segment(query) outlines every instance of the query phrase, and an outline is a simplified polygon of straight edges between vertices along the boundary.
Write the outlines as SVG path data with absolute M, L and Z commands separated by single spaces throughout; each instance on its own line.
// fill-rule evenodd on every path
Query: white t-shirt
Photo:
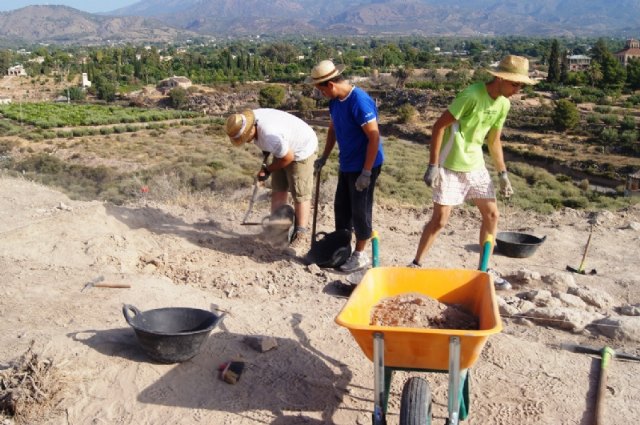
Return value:
M 318 143 L 317 136 L 312 128 L 301 119 L 291 114 L 275 109 L 262 108 L 253 110 L 257 123 L 257 136 L 254 143 L 262 150 L 270 152 L 277 158 L 283 158 L 289 150 L 292 150 L 294 155 L 294 161 L 300 161 L 307 158 L 317 151 Z

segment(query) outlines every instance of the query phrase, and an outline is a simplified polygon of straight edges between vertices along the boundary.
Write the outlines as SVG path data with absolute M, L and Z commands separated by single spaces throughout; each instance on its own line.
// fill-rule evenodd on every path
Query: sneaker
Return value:
M 500 276 L 499 272 L 493 269 L 489 268 L 488 270 L 487 268 L 487 273 L 491 276 L 492 276 L 494 282 L 494 286 L 496 290 L 508 290 L 512 288 L 512 285 L 506 280 Z
M 303 255 L 307 253 L 311 248 L 311 239 L 309 231 L 305 231 L 301 232 L 299 231 L 294 233 L 292 242 L 290 243 L 289 248 L 297 255 Z
M 340 270 L 344 272 L 352 272 L 360 270 L 369 266 L 370 262 L 368 256 L 365 252 L 354 251 L 348 260 L 341 267 L 340 265 Z

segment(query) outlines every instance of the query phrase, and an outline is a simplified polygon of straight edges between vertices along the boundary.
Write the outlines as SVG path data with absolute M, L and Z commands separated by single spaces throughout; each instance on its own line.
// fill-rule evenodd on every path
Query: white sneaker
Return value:
M 491 275 L 493 278 L 495 290 L 508 290 L 512 288 L 512 285 L 506 280 L 500 276 L 499 272 L 493 269 L 489 268 L 488 270 L 487 268 L 487 273 Z
M 370 263 L 368 256 L 364 251 L 360 252 L 358 251 L 354 251 L 348 260 L 341 267 L 340 265 L 340 270 L 346 272 L 353 272 L 368 267 Z

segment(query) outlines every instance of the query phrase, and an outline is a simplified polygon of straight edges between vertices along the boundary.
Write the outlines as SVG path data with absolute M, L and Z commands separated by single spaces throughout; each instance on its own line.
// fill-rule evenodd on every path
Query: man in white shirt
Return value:
M 237 146 L 252 142 L 264 152 L 270 152 L 273 157 L 272 162 L 263 164 L 257 177 L 260 182 L 272 176 L 271 213 L 287 204 L 289 191 L 293 196 L 295 215 L 295 230 L 291 246 L 294 250 L 310 248 L 310 239 L 308 224 L 313 187 L 313 176 L 318 140 L 314 130 L 300 118 L 280 110 L 263 108 L 262 109 L 248 110 L 229 116 L 226 122 L 225 129 L 232 143 Z

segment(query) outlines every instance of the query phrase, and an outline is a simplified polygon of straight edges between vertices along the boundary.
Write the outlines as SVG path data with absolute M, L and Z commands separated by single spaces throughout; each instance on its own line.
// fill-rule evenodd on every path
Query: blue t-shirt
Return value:
M 367 93 L 355 86 L 345 99 L 332 99 L 329 104 L 329 109 L 334 128 L 339 149 L 339 156 L 340 172 L 359 172 L 363 169 L 368 142 L 367 136 L 361 127 L 374 120 L 378 120 L 378 113 L 375 103 Z M 380 166 L 384 160 L 382 138 L 380 138 L 378 152 L 373 167 Z

